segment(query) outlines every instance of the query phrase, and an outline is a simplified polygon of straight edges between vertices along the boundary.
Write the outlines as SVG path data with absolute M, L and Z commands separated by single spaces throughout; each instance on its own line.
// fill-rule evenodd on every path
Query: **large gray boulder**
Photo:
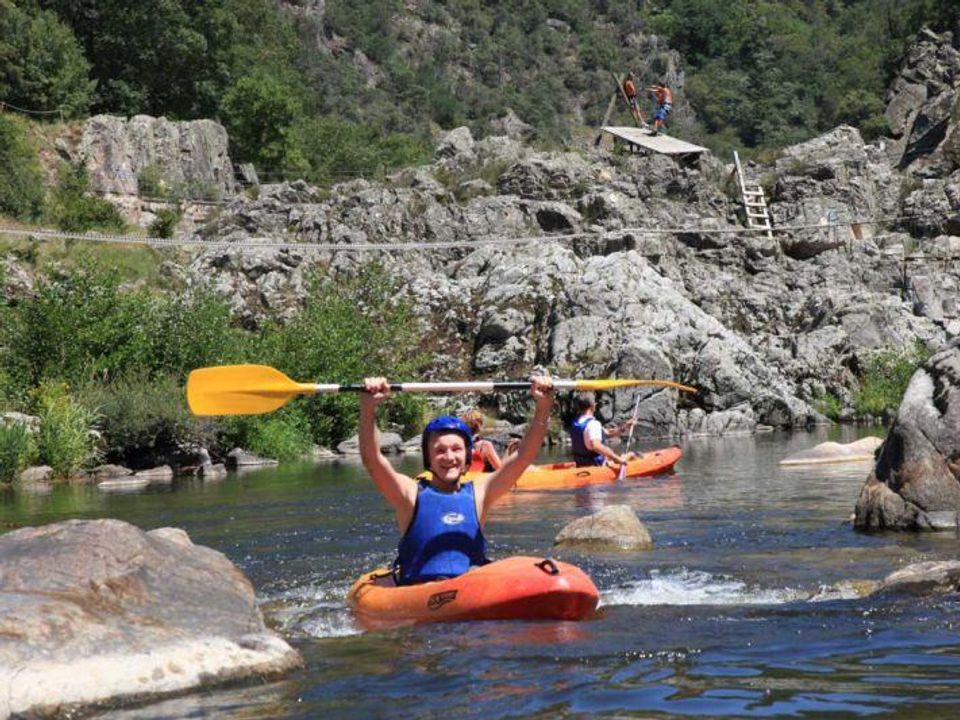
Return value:
M 266 629 L 252 587 L 241 571 L 219 552 L 192 543 L 184 531 L 168 527 L 147 532 L 118 520 L 72 521 L 35 528 L 23 528 L 0 537 L 0 718 L 64 713 L 103 702 L 123 703 L 220 684 L 281 674 L 301 665 L 300 656 L 281 638 Z
M 855 527 L 862 530 L 901 529 L 932 529 L 940 524 L 930 514 L 960 511 L 960 339 L 953 341 L 932 356 L 912 377 L 888 436 L 879 451 L 876 466 L 862 489 L 855 508 Z

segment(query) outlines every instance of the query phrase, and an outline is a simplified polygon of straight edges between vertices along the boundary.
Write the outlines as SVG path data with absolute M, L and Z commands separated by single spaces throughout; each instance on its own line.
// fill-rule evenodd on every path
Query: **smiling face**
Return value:
M 455 484 L 465 471 L 467 464 L 466 444 L 464 438 L 458 433 L 450 432 L 446 433 L 432 433 L 428 442 L 428 455 L 430 463 L 430 469 L 435 479 L 446 484 Z

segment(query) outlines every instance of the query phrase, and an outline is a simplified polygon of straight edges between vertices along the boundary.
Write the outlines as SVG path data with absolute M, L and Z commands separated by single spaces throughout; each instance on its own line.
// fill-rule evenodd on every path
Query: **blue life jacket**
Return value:
M 396 563 L 398 567 L 397 580 L 400 586 L 442 578 L 459 576 L 474 566 L 486 564 L 486 544 L 477 513 L 473 483 L 464 483 L 457 491 L 450 493 L 438 491 L 425 480 L 421 480 L 412 520 L 399 544 Z
M 590 450 L 586 447 L 585 440 L 585 429 L 588 423 L 596 418 L 584 414 L 572 422 L 570 426 L 570 432 L 574 459 L 578 467 L 600 465 L 605 465 L 605 458 L 603 455 Z M 606 444 L 607 440 L 606 433 L 602 431 L 601 438 L 601 443 Z

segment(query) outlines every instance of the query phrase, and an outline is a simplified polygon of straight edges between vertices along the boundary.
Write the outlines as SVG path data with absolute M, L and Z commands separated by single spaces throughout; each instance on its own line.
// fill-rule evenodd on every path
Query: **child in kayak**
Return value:
M 483 415 L 478 409 L 472 409 L 465 414 L 461 418 L 470 430 L 472 434 L 473 448 L 468 468 L 469 472 L 492 472 L 499 469 L 502 465 L 502 461 L 496 449 L 491 441 L 480 437 L 484 421 Z
M 535 415 L 515 454 L 505 455 L 500 469 L 465 484 L 460 480 L 468 468 L 472 451 L 473 434 L 461 419 L 449 416 L 436 417 L 425 428 L 422 441 L 423 462 L 430 475 L 417 481 L 397 471 L 380 452 L 375 418 L 377 406 L 390 395 L 389 383 L 383 377 L 365 379 L 360 406 L 359 443 L 361 458 L 374 483 L 394 510 L 401 535 L 395 574 L 398 584 L 411 584 L 461 575 L 473 566 L 487 563 L 482 529 L 491 506 L 508 492 L 534 459 L 545 437 L 554 396 L 551 378 L 537 376 L 531 379 L 531 395 L 535 402 Z
M 624 429 L 628 429 L 632 421 L 614 428 L 603 428 L 602 424 L 594 416 L 597 404 L 593 392 L 581 392 L 574 397 L 574 409 L 577 414 L 569 429 L 571 437 L 574 459 L 578 467 L 609 464 L 617 467 L 638 457 L 633 451 L 620 455 L 607 445 L 608 438 L 619 437 Z

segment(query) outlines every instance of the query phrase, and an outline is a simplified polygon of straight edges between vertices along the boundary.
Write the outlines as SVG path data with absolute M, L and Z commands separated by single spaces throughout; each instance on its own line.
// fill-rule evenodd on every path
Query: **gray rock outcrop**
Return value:
M 935 354 L 913 375 L 887 438 L 879 451 L 875 467 L 860 493 L 855 510 L 855 528 L 869 531 L 887 529 L 933 529 L 941 523 L 929 515 L 940 512 L 957 513 L 960 509 L 960 340 L 954 340 Z
M 77 159 L 85 161 L 91 177 L 91 188 L 99 192 L 126 195 L 142 194 L 140 184 L 145 173 L 152 173 L 155 177 L 151 179 L 171 191 L 178 190 L 190 197 L 222 198 L 232 196 L 236 190 L 233 168 L 228 153 L 228 137 L 224 127 L 211 120 L 198 120 L 178 122 L 142 115 L 126 118 L 99 114 L 86 122 L 83 134 L 74 153 Z
M 123 703 L 230 682 L 279 675 L 302 664 L 298 653 L 265 627 L 251 584 L 224 555 L 208 548 L 193 545 L 184 531 L 168 527 L 146 532 L 118 520 L 72 521 L 16 530 L 0 538 L 0 718 L 62 713 L 106 702 Z

